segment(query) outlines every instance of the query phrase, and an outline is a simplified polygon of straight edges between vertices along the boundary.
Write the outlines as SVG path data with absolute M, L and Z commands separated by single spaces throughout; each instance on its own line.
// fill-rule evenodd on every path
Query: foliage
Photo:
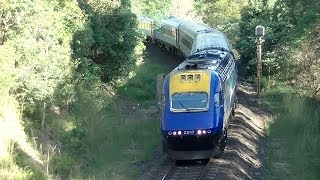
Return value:
M 213 0 L 215 1 L 207 0 L 194 0 L 194 8 L 198 15 L 202 17 L 204 22 L 212 27 L 213 27 L 224 32 L 233 45 L 238 41 L 239 37 L 239 21 L 241 13 L 247 5 L 249 1 L 247 0 L 239 0 L 235 1 L 231 0 Z
M 24 124 L 20 116 L 19 110 L 17 108 L 17 104 L 13 96 L 5 95 L 0 97 L 0 179 L 47 179 L 47 175 L 35 166 L 40 158 L 35 149 L 28 142 L 28 138 L 24 131 Z M 31 161 L 35 162 L 30 164 L 30 160 Z
M 136 62 L 140 57 L 143 45 L 136 31 L 136 16 L 131 12 L 129 1 L 115 1 L 107 0 L 85 1 L 37 0 L 33 1 L 23 0 L 0 0 L 0 96 L 0 102 L 10 94 L 18 99 L 24 113 L 23 117 L 30 126 L 27 130 L 31 134 L 36 133 L 39 137 L 48 136 L 55 139 L 60 148 L 65 151 L 63 155 L 55 157 L 52 162 L 57 165 L 54 172 L 61 175 L 66 175 L 72 166 L 91 148 L 97 148 L 88 142 L 95 141 L 100 135 L 94 133 L 95 129 L 86 128 L 97 122 L 88 116 L 104 119 L 106 115 L 102 108 L 107 105 L 106 97 L 100 77 L 105 83 L 126 75 L 135 68 Z M 65 124 L 71 124 L 71 129 L 63 128 Z M 77 110 L 79 102 L 83 103 L 80 110 Z M 99 134 L 105 134 L 104 129 L 100 129 Z M 39 118 L 44 125 L 39 127 Z M 69 155 L 71 159 L 66 158 L 65 154 Z M 22 164 L 23 168 L 30 164 Z M 102 116 L 95 116 L 97 112 Z M 49 141 L 40 143 L 53 143 Z M 74 157 L 79 158 L 73 162 Z M 32 172 L 38 172 L 35 168 Z
M 51 159 L 50 164 L 52 167 L 55 174 L 58 174 L 65 178 L 68 176 L 70 169 L 74 166 L 75 162 L 73 158 L 67 155 L 56 155 Z
M 240 55 L 241 69 L 246 71 L 246 77 L 249 79 L 255 79 L 256 69 L 256 38 L 254 35 L 254 30 L 257 25 L 262 25 L 266 27 L 265 41 L 263 47 L 263 83 L 267 92 L 264 102 L 267 107 L 277 114 L 273 122 L 269 124 L 267 142 L 266 174 L 265 179 L 319 179 L 320 175 L 318 171 L 320 164 L 318 156 L 320 149 L 319 125 L 320 121 L 319 112 L 320 112 L 319 101 L 314 99 L 310 99 L 310 97 L 320 97 L 320 86 L 319 77 L 320 69 L 319 65 L 320 55 L 319 43 L 320 23 L 319 19 L 320 3 L 318 0 L 255 0 L 249 1 L 247 6 L 242 7 L 240 18 L 236 19 L 235 23 L 238 28 L 232 28 L 224 29 L 226 24 L 231 17 L 236 17 L 234 11 L 230 10 L 224 11 L 229 6 L 228 1 L 202 1 L 198 0 L 197 9 L 204 18 L 205 21 L 227 32 L 232 32 L 232 35 L 239 37 L 231 39 L 236 40 L 236 48 Z M 209 3 L 209 7 L 201 6 L 205 3 Z
M 319 179 L 320 175 L 318 170 L 320 167 L 320 161 L 317 154 L 320 152 L 320 131 L 319 127 L 320 123 L 320 109 L 319 102 L 305 97 L 299 97 L 296 95 L 285 90 L 280 91 L 279 88 L 273 91 L 269 91 L 265 99 L 265 105 L 278 114 L 273 123 L 268 126 L 267 151 L 266 166 L 267 170 L 265 175 L 266 179 L 274 179 L 274 177 L 281 179 Z
M 96 64 L 97 64 L 100 70 L 102 80 L 107 82 L 126 75 L 135 68 L 135 62 L 137 58 L 139 58 L 135 51 L 136 46 L 138 45 L 140 40 L 136 29 L 137 24 L 136 17 L 130 10 L 129 2 L 123 1 L 118 5 L 109 6 L 107 9 L 104 4 L 99 1 L 86 2 L 82 1 L 81 4 L 82 9 L 88 16 L 90 20 L 89 27 L 92 31 L 93 42 L 89 52 L 86 57 L 91 60 Z M 77 47 L 82 40 L 83 35 L 85 35 L 87 31 L 83 31 L 76 34 L 74 43 L 76 50 L 83 52 L 84 48 L 79 48 Z M 112 4 L 110 0 L 105 4 Z M 86 59 L 85 63 L 90 65 L 90 61 L 89 64 Z
M 172 1 L 173 0 L 131 0 L 132 7 L 132 11 L 138 15 L 146 16 L 154 19 L 157 21 L 159 21 L 165 17 L 166 17 L 169 15 L 169 11 Z
M 166 73 L 163 69 L 156 65 L 149 64 L 149 61 L 145 61 L 146 63 L 139 66 L 134 72 L 136 75 L 125 82 L 123 86 L 118 89 L 114 89 L 109 85 L 101 85 L 100 81 L 95 82 L 79 81 L 77 83 L 76 97 L 75 101 L 70 107 L 70 114 L 76 118 L 73 122 L 76 122 L 66 134 L 64 141 L 65 146 L 71 154 L 76 159 L 79 166 L 84 167 L 81 172 L 74 170 L 73 173 L 80 177 L 90 178 L 92 177 L 110 179 L 134 179 L 138 174 L 138 169 L 134 164 L 147 159 L 155 146 L 158 142 L 158 124 L 153 110 L 139 106 L 138 103 L 149 105 L 154 97 L 150 97 L 135 99 L 131 97 L 137 97 L 141 95 L 139 91 L 132 91 L 128 94 L 122 91 L 124 87 L 130 87 L 145 81 L 144 89 L 148 90 L 147 94 L 155 95 L 155 89 L 154 81 L 156 73 Z M 149 139 L 148 143 L 144 142 L 147 137 Z M 117 96 L 111 95 L 116 93 Z M 82 158 L 78 158 L 81 154 Z
M 227 24 L 231 22 L 238 21 L 240 18 L 241 12 L 244 7 L 248 4 L 248 0 L 239 0 L 235 1 L 231 0 L 217 0 L 213 1 L 207 0 L 195 0 L 194 6 L 198 14 L 203 17 L 204 22 L 205 22 L 211 26 L 219 28 L 221 26 L 227 25 Z
M 156 86 L 156 82 L 155 78 L 157 75 L 165 72 L 168 73 L 168 70 L 163 70 L 162 66 L 156 65 L 152 65 L 142 64 L 137 70 L 137 74 L 124 85 L 124 86 L 120 87 L 119 92 L 121 96 L 129 99 L 143 102 L 148 104 L 142 104 L 142 106 L 150 105 L 155 103 L 155 98 L 156 96 L 155 92 Z M 148 84 L 148 86 L 145 85 Z
M 319 40 L 318 36 L 319 30 L 319 13 L 314 13 L 320 11 L 320 2 L 311 0 L 309 1 L 295 0 L 294 2 L 287 0 L 279 0 L 275 1 L 269 0 L 251 1 L 247 8 L 242 12 L 240 24 L 240 39 L 237 43 L 237 48 L 240 52 L 242 65 L 247 68 L 247 76 L 254 76 L 256 67 L 255 45 L 253 33 L 256 25 L 262 24 L 267 28 L 263 50 L 263 75 L 273 76 L 274 79 L 286 82 L 291 85 L 300 87 L 296 89 L 301 93 L 313 96 L 319 96 L 320 88 L 319 80 L 316 75 L 319 74 L 319 49 Z

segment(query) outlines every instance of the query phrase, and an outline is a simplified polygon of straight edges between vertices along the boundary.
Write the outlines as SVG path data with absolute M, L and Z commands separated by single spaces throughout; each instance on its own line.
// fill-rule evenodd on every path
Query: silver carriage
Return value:
M 161 25 L 159 29 L 155 30 L 155 38 L 157 42 L 159 45 L 167 48 L 173 51 L 176 50 L 178 50 L 178 31 L 179 25 L 184 21 L 180 19 L 172 16 L 170 16 L 170 17 L 161 21 Z
M 143 16 L 139 16 L 138 19 L 138 27 L 139 31 L 143 33 L 143 34 L 147 36 L 147 39 L 153 38 L 154 34 L 153 35 L 154 25 L 154 20 L 150 18 Z
M 155 30 L 154 33 L 155 39 L 159 45 L 169 50 L 179 52 L 185 57 L 187 57 L 199 51 L 207 50 L 217 48 L 222 50 L 223 49 L 229 51 L 233 51 L 227 39 L 222 32 L 216 30 L 205 24 L 191 21 L 186 21 L 172 16 L 168 18 L 161 21 L 161 25 L 159 29 Z
M 224 35 L 224 34 L 219 31 L 212 28 L 205 24 L 188 21 L 183 23 L 179 26 L 179 40 L 178 45 L 180 50 L 183 54 L 186 58 L 187 57 L 199 51 L 207 50 L 215 48 L 226 49 L 224 50 L 232 51 L 231 47 L 227 39 Z

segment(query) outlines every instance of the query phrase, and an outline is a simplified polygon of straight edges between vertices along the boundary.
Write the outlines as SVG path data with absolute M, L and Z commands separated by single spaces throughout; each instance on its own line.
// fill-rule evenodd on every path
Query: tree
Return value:
M 170 0 L 131 0 L 132 8 L 132 10 L 135 14 L 140 15 L 146 16 L 154 19 L 158 22 L 169 15 L 169 11 L 172 1 Z

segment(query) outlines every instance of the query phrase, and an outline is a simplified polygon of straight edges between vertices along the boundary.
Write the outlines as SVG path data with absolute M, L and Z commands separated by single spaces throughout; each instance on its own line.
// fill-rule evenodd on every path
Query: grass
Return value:
M 29 161 L 36 157 L 36 149 L 32 148 L 23 130 L 23 123 L 20 116 L 17 106 L 17 104 L 13 97 L 8 96 L 0 97 L 0 179 L 44 179 L 48 178 L 47 175 L 42 172 L 40 168 L 35 166 L 31 163 Z M 17 148 L 18 145 L 21 148 Z
M 150 158 L 150 156 L 154 149 L 159 143 L 160 137 L 158 129 L 159 123 L 157 117 L 149 107 L 155 104 L 156 90 L 156 75 L 169 72 L 161 66 L 152 64 L 147 61 L 143 64 L 139 66 L 134 77 L 128 80 L 127 83 L 118 88 L 118 96 L 114 97 L 109 104 L 105 106 L 101 115 L 106 123 L 101 123 L 97 129 L 100 127 L 104 127 L 100 135 L 102 135 L 103 139 L 95 142 L 100 144 L 93 145 L 99 147 L 94 156 L 95 161 L 85 174 L 89 175 L 89 177 L 108 179 L 136 179 L 140 172 L 139 165 Z
M 267 93 L 264 104 L 268 108 L 277 114 L 273 122 L 269 124 L 267 131 L 267 139 L 266 179 L 314 179 L 320 179 L 320 159 L 319 155 L 320 151 L 320 102 L 316 100 L 305 97 L 300 97 L 288 91 L 288 88 L 277 88 Z
M 160 136 L 158 133 L 159 123 L 155 106 L 156 88 L 156 75 L 170 71 L 161 66 L 150 63 L 147 60 L 137 68 L 133 77 L 129 79 L 120 87 L 115 88 L 113 93 L 107 92 L 107 95 L 98 85 L 90 84 L 79 85 L 84 89 L 78 89 L 79 94 L 77 100 L 71 108 L 71 115 L 64 117 L 57 118 L 49 116 L 47 122 L 57 136 L 62 142 L 64 150 L 62 154 L 52 158 L 51 166 L 54 172 L 65 178 L 70 177 L 80 179 L 136 179 L 141 170 L 141 166 L 145 161 L 149 159 L 156 146 L 159 144 Z
M 60 144 L 51 155 L 49 165 L 49 173 L 54 177 L 65 179 L 75 178 L 76 179 L 136 179 L 140 172 L 143 165 L 150 157 L 155 148 L 159 143 L 160 138 L 159 131 L 159 121 L 157 115 L 155 103 L 156 91 L 156 80 L 157 74 L 164 74 L 170 71 L 162 66 L 153 64 L 147 60 L 151 57 L 144 57 L 144 63 L 140 64 L 133 74 L 136 74 L 120 86 L 101 85 L 99 80 L 81 81 L 77 82 L 75 102 L 70 105 L 67 112 L 61 109 L 60 113 L 56 113 L 48 109 L 44 129 L 40 130 L 40 121 L 36 121 L 36 116 L 25 125 L 25 130 L 29 136 L 43 136 L 43 133 L 47 133 L 47 143 L 39 139 L 36 143 L 42 147 L 53 146 Z M 23 158 L 15 160 L 20 162 L 24 162 Z M 37 173 L 33 168 L 30 173 Z M 42 149 L 43 153 L 47 152 L 47 149 Z M 26 164 L 20 163 L 24 168 Z
M 137 72 L 136 76 L 131 79 L 128 83 L 119 88 L 119 94 L 123 97 L 142 103 L 142 107 L 147 107 L 155 103 L 156 91 L 156 78 L 157 74 L 165 74 L 169 72 L 169 70 L 164 68 L 162 66 L 154 64 L 146 63 L 142 65 L 141 65 Z

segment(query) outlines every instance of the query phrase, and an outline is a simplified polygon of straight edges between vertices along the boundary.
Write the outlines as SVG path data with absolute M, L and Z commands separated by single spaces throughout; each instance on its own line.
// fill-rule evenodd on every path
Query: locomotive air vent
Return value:
M 201 77 L 201 75 L 200 74 L 196 74 L 195 77 L 195 81 L 200 81 Z
M 201 74 L 181 74 L 180 77 L 180 82 L 199 82 L 201 79 Z
M 181 81 L 186 81 L 186 75 L 181 75 L 180 77 Z

